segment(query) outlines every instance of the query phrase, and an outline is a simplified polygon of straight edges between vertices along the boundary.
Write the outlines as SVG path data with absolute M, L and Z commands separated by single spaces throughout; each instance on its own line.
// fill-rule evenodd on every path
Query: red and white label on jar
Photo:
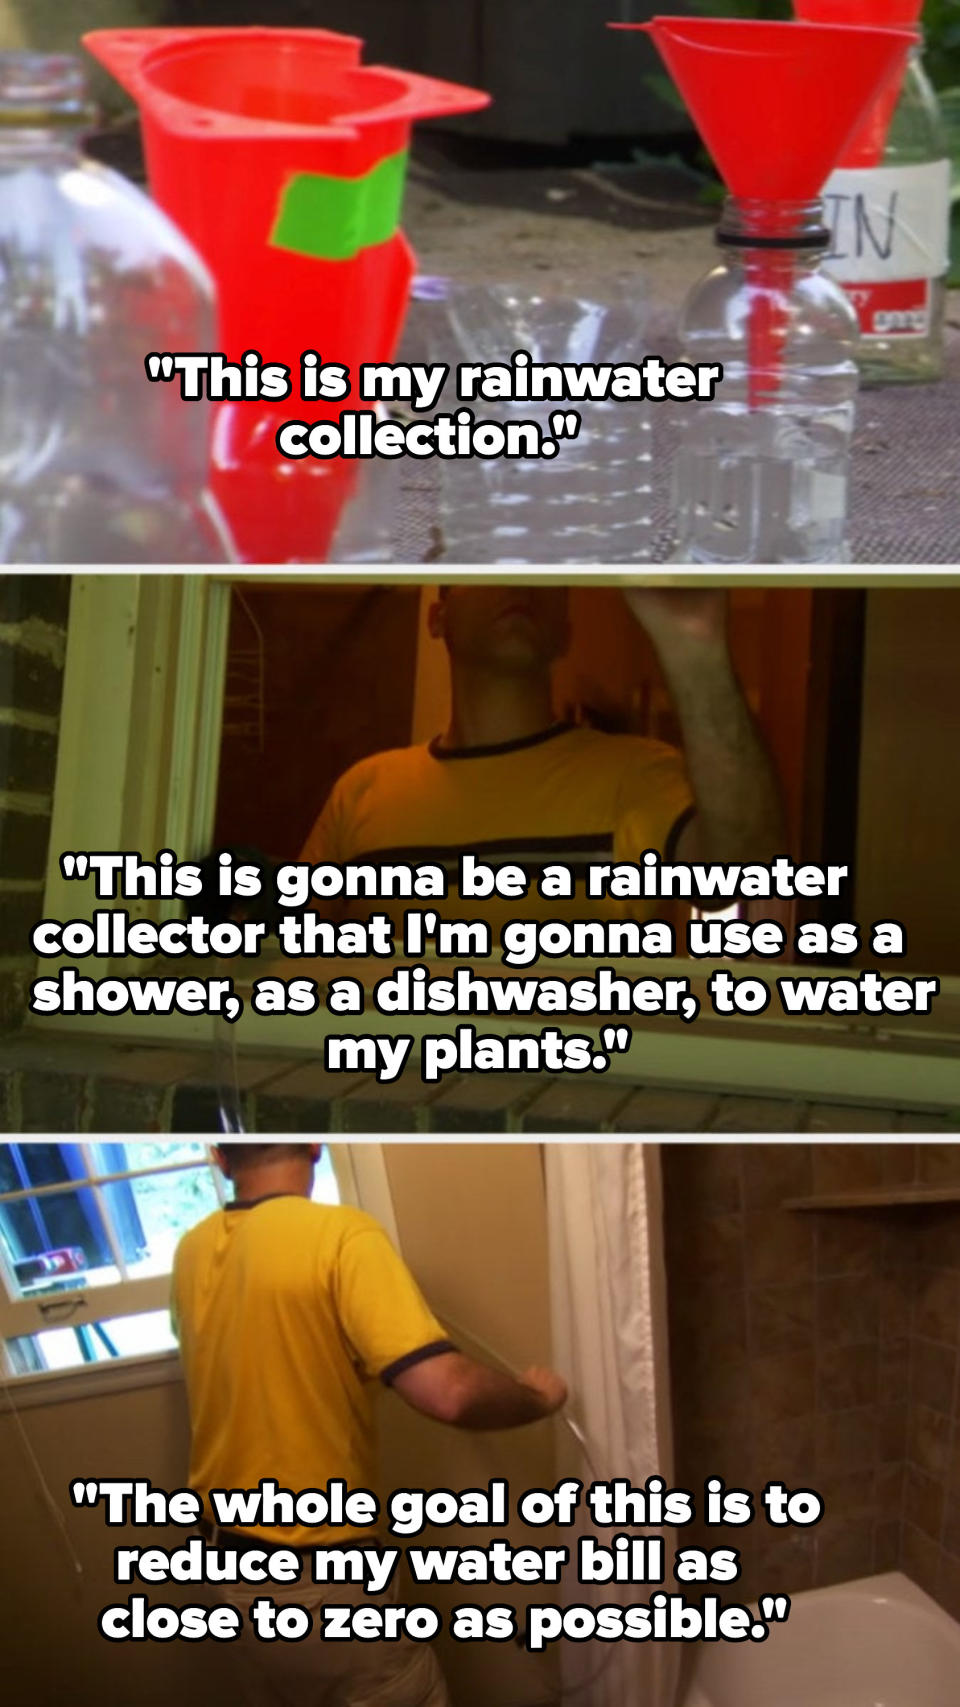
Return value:
M 870 169 L 839 169 L 831 175 L 823 192 L 826 221 L 831 233 L 831 246 L 823 260 L 824 270 L 844 286 L 856 309 L 864 339 L 923 338 L 931 329 L 932 283 L 947 272 L 949 245 L 950 167 L 947 159 L 913 166 L 881 166 Z

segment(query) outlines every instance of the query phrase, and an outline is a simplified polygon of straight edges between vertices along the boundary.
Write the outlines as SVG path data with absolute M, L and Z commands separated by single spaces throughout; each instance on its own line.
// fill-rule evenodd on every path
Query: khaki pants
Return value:
M 290 1585 L 268 1584 L 254 1589 L 246 1585 L 223 1585 L 219 1598 L 244 1614 L 244 1633 L 227 1647 L 237 1668 L 237 1681 L 245 1707 L 450 1707 L 446 1686 L 431 1643 L 401 1637 L 398 1641 L 323 1640 L 320 1635 L 320 1610 L 323 1605 L 388 1605 L 393 1596 L 367 1596 L 359 1584 L 315 1585 L 303 1582 Z M 254 1600 L 266 1596 L 279 1608 L 290 1604 L 304 1607 L 314 1618 L 314 1628 L 302 1641 L 259 1640 L 248 1616 Z

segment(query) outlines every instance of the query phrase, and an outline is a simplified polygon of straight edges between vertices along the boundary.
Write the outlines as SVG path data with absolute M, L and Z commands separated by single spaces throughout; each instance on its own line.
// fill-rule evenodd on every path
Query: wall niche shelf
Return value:
M 960 1182 L 940 1186 L 918 1185 L 898 1185 L 856 1188 L 787 1199 L 781 1204 L 784 1209 L 802 1211 L 848 1210 L 894 1207 L 919 1207 L 942 1204 L 960 1204 Z

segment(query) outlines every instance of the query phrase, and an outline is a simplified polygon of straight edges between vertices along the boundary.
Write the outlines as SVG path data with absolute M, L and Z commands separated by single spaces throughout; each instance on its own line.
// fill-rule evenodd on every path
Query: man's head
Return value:
M 454 669 L 459 665 L 505 676 L 541 674 L 563 655 L 569 643 L 568 595 L 565 588 L 459 584 L 442 587 L 437 601 L 429 608 L 429 629 L 432 636 L 445 641 Z
M 280 1142 L 224 1143 L 215 1148 L 215 1155 L 222 1172 L 233 1184 L 238 1199 L 262 1196 L 275 1192 L 309 1196 L 312 1190 L 314 1169 L 322 1150 L 322 1144 L 296 1144 Z

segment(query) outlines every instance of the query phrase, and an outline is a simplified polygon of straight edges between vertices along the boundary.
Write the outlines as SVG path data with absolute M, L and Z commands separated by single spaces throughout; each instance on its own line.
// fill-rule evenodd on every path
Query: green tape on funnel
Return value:
M 404 150 L 379 162 L 369 173 L 357 178 L 340 178 L 318 174 L 296 174 L 285 186 L 270 241 L 270 245 L 323 260 L 348 260 L 362 250 L 388 240 L 398 228 L 409 151 Z

